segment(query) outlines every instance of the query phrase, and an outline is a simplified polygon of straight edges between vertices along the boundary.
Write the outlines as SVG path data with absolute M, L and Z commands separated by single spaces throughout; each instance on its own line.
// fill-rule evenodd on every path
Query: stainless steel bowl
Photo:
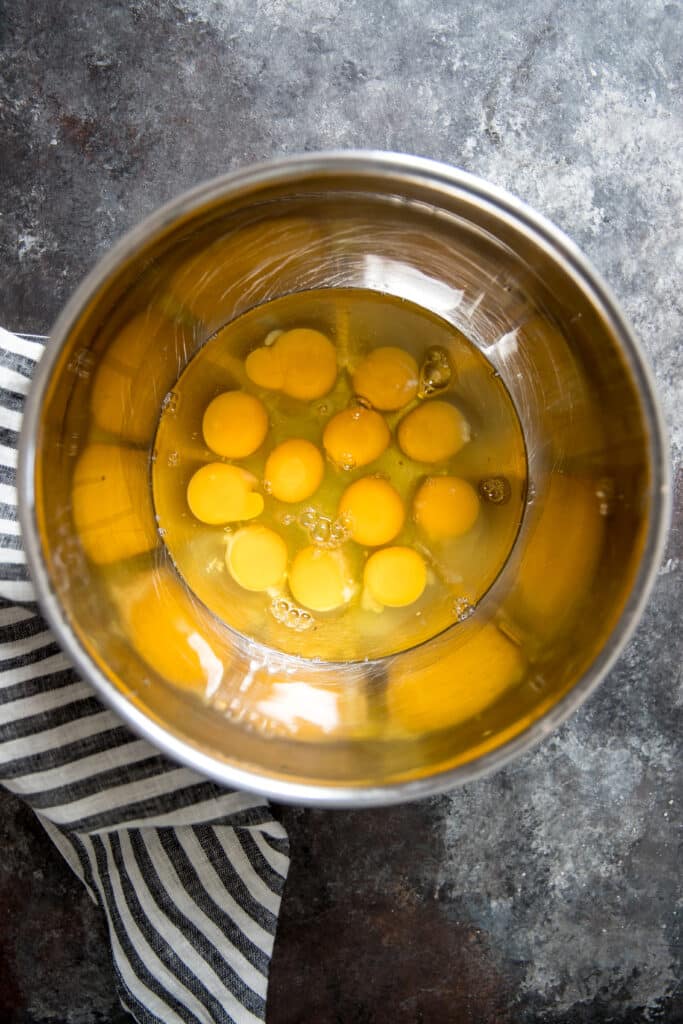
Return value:
M 436 162 L 383 153 L 353 152 L 303 156 L 257 166 L 202 185 L 167 205 L 122 239 L 79 287 L 57 322 L 31 391 L 24 419 L 19 468 L 21 520 L 28 560 L 45 615 L 81 673 L 127 722 L 170 756 L 227 785 L 251 789 L 285 801 L 332 806 L 380 805 L 436 793 L 496 768 L 543 738 L 586 698 L 617 659 L 642 613 L 663 549 L 669 509 L 668 459 L 653 384 L 638 344 L 609 290 L 575 246 L 557 228 L 500 189 Z M 393 674 L 407 681 L 448 662 L 449 652 L 487 621 L 494 621 L 525 650 L 527 669 L 515 686 L 465 721 L 445 721 L 421 735 L 397 736 L 391 730 L 317 738 L 264 734 L 165 684 L 132 652 L 73 530 L 70 493 L 75 458 L 90 427 L 90 377 L 125 321 L 152 304 L 185 328 L 181 364 L 219 327 L 257 304 L 292 291 L 325 287 L 366 287 L 415 301 L 463 330 L 501 375 L 517 408 L 527 445 L 529 498 L 516 544 L 504 569 L 472 619 L 417 649 L 371 665 L 366 684 L 381 690 Z M 345 685 L 345 666 L 310 665 L 305 669 L 325 685 Z M 138 380 L 139 402 L 149 401 L 150 381 Z M 248 644 L 231 671 L 248 671 Z M 151 380 L 151 392 L 159 401 L 162 383 Z

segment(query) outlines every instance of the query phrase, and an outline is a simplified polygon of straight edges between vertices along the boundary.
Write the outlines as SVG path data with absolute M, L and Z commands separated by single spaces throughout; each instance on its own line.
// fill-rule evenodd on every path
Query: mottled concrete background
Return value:
M 0 322 L 11 328 L 44 332 L 84 272 L 123 231 L 172 195 L 208 176 L 277 154 L 328 147 L 373 146 L 442 158 L 506 186 L 563 226 L 603 270 L 632 319 L 654 366 L 671 430 L 679 487 L 674 531 L 653 599 L 635 640 L 601 689 L 564 729 L 513 767 L 446 797 L 404 808 L 360 814 L 284 810 L 295 853 L 273 965 L 268 1024 L 489 1024 L 683 1021 L 676 856 L 680 830 L 681 581 L 683 421 L 681 311 L 683 164 L 681 6 L 661 0 L 268 0 L 132 0 L 109 2 L 6 0 L 0 3 Z M 5 1024 L 119 1024 L 128 1019 L 116 1005 L 103 925 L 29 813 L 11 798 L 0 800 L 0 1020 Z

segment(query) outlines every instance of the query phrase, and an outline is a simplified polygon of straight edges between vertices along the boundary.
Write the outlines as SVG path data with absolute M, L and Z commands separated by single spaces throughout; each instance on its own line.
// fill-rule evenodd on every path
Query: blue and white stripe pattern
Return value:
M 165 759 L 149 744 L 133 735 L 76 675 L 39 612 L 27 570 L 16 513 L 16 457 L 23 403 L 45 339 L 16 337 L 0 328 L 0 781 L 32 806 L 47 834 L 106 915 L 120 1000 L 140 1024 L 251 1024 L 265 1019 L 268 971 L 283 888 L 289 864 L 287 835 L 261 798 L 226 790 Z

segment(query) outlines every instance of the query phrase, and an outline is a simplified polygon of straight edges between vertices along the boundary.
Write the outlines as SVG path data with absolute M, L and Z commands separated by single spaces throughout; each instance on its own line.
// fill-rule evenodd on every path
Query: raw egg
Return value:
M 259 448 L 265 439 L 268 429 L 268 415 L 262 402 L 257 398 L 243 391 L 227 391 L 213 399 L 205 411 L 202 424 L 204 440 L 209 448 L 215 453 L 224 457 L 237 459 L 249 456 Z
M 342 495 L 339 506 L 339 512 L 348 528 L 353 540 L 365 546 L 379 546 L 393 540 L 401 530 L 404 520 L 404 509 L 403 502 L 399 494 L 388 481 L 376 477 L 364 477 L 351 484 Z
M 435 463 L 449 458 L 457 453 L 470 438 L 470 428 L 464 416 L 456 407 L 446 402 L 437 400 L 427 400 L 407 415 L 401 422 L 398 429 L 398 441 L 403 452 L 414 460 L 429 463 Z
M 421 596 L 427 583 L 427 572 L 425 562 L 416 551 L 408 547 L 396 546 L 382 549 L 372 554 L 365 565 L 364 582 L 372 598 L 380 605 L 390 607 L 402 607 L 411 604 Z
M 419 380 L 419 368 L 414 358 L 407 352 L 397 347 L 385 346 L 372 350 L 359 365 L 353 375 L 353 384 L 355 393 L 367 399 L 377 410 L 391 411 L 400 409 L 415 397 L 417 393 Z
M 305 607 L 314 611 L 323 612 L 331 611 L 345 604 L 351 598 L 353 589 L 348 577 L 345 561 L 339 551 L 323 549 L 310 545 L 297 553 L 289 570 L 289 587 L 296 601 Z
M 206 524 L 215 525 L 231 522 L 251 519 L 257 516 L 263 511 L 264 503 L 263 497 L 252 489 L 257 482 L 255 477 L 242 468 L 222 463 L 212 463 L 198 469 L 190 480 L 187 490 L 187 499 L 190 509 L 195 517 Z
M 335 464 L 345 469 L 349 469 L 367 465 L 379 458 L 389 445 L 391 435 L 388 426 L 380 413 L 359 406 L 340 411 L 328 421 L 323 434 L 323 444 L 328 455 Z
M 266 489 L 277 499 L 284 502 L 293 503 L 304 500 L 312 495 L 321 484 L 324 473 L 324 459 L 318 448 L 308 440 L 292 438 L 283 442 L 273 449 L 266 462 L 264 479 Z
M 240 529 L 229 539 L 226 555 L 226 564 L 233 579 L 243 588 L 252 591 L 266 591 L 281 585 L 285 577 L 287 562 L 287 548 L 283 539 L 274 531 L 260 524 L 251 524 Z
M 248 355 L 245 364 L 247 374 L 252 382 L 262 388 L 280 391 L 291 397 L 303 400 L 311 400 L 322 397 L 332 389 L 336 380 L 337 372 L 336 351 L 331 341 L 321 332 L 306 328 L 297 328 L 281 333 L 272 344 L 258 348 Z
M 451 476 L 428 477 L 418 490 L 414 500 L 414 515 L 416 523 L 429 537 L 436 540 L 456 537 L 465 533 L 473 526 L 479 515 L 480 504 L 477 492 L 468 482 L 460 478 Z

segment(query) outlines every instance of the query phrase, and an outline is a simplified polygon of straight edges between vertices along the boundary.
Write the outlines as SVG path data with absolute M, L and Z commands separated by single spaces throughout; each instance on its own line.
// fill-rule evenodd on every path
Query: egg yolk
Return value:
M 293 503 L 304 500 L 312 495 L 321 484 L 324 473 L 324 459 L 318 448 L 309 441 L 302 439 L 290 439 L 279 444 L 270 454 L 266 462 L 264 479 L 266 488 L 277 499 L 284 502 Z
M 411 604 L 419 598 L 425 589 L 427 578 L 426 565 L 421 556 L 412 548 L 397 546 L 380 550 L 372 554 L 365 565 L 364 582 L 372 598 L 382 606 L 401 607 Z
M 296 601 L 305 607 L 314 611 L 327 612 L 338 608 L 347 602 L 351 595 L 351 590 L 344 561 L 340 553 L 334 550 L 321 549 L 311 545 L 298 552 L 294 559 L 289 572 L 289 587 Z
M 212 463 L 198 469 L 189 482 L 187 490 L 187 500 L 191 511 L 195 517 L 206 524 L 215 525 L 236 521 L 252 519 L 263 511 L 264 503 L 263 497 L 252 489 L 257 482 L 255 477 L 239 467 L 221 463 Z
M 179 686 L 202 693 L 215 691 L 223 678 L 224 664 L 218 644 L 206 638 L 206 623 L 201 623 L 190 597 L 179 582 L 166 572 L 155 570 L 144 581 L 132 598 L 127 600 L 124 614 L 134 648 L 150 667 L 165 679 Z
M 245 369 L 250 380 L 257 386 L 265 389 L 278 391 L 283 389 L 284 381 L 284 371 L 283 362 L 280 350 L 273 344 L 257 348 L 248 355 L 245 361 Z
M 461 723 L 480 713 L 493 703 L 508 689 L 522 681 L 525 669 L 525 660 L 519 647 L 490 622 L 452 651 L 444 650 L 421 668 L 412 666 L 402 675 L 399 661 L 390 673 L 386 696 L 389 718 L 403 730 L 414 734 L 425 733 Z
M 85 449 L 76 463 L 72 485 L 72 506 L 75 527 L 87 557 L 97 565 L 108 564 L 153 550 L 158 545 L 158 535 L 154 523 L 154 515 L 148 483 L 148 456 L 144 453 L 115 445 L 91 444 Z
M 226 564 L 233 579 L 243 588 L 252 591 L 265 591 L 278 586 L 284 581 L 287 563 L 287 548 L 283 539 L 271 529 L 261 525 L 254 524 L 239 529 L 229 541 L 226 556 Z
M 407 352 L 397 347 L 387 346 L 375 349 L 361 362 L 353 375 L 353 384 L 355 393 L 367 399 L 376 409 L 386 411 L 399 410 L 417 395 L 419 379 L 419 370 L 415 359 Z
M 451 476 L 429 477 L 421 486 L 414 499 L 414 515 L 416 523 L 430 537 L 436 540 L 455 537 L 464 534 L 473 526 L 479 515 L 480 503 L 475 489 L 465 480 Z
M 262 402 L 257 398 L 242 391 L 228 391 L 216 397 L 209 405 L 205 411 L 202 424 L 204 440 L 212 451 L 226 458 L 243 458 L 249 456 L 259 448 L 265 439 L 268 429 L 268 415 Z
M 389 445 L 391 435 L 385 420 L 378 412 L 359 406 L 341 411 L 330 419 L 325 428 L 323 435 L 323 444 L 330 459 L 337 465 L 348 469 L 367 465 L 379 458 Z
M 380 546 L 394 539 L 402 528 L 405 514 L 402 499 L 392 485 L 383 479 L 372 477 L 364 477 L 351 484 L 345 491 L 340 500 L 339 511 L 349 529 L 352 539 L 361 545 L 370 546 Z
M 259 347 L 248 355 L 245 364 L 247 374 L 254 384 L 267 389 L 281 391 L 288 396 L 303 400 L 311 400 L 322 397 L 333 388 L 337 374 L 336 351 L 331 341 L 321 332 L 306 328 L 297 328 L 281 333 L 272 345 Z
M 417 461 L 433 463 L 447 459 L 456 454 L 470 438 L 469 425 L 460 411 L 451 404 L 437 400 L 428 400 L 408 414 L 401 422 L 398 429 L 398 439 L 400 447 L 407 456 Z

